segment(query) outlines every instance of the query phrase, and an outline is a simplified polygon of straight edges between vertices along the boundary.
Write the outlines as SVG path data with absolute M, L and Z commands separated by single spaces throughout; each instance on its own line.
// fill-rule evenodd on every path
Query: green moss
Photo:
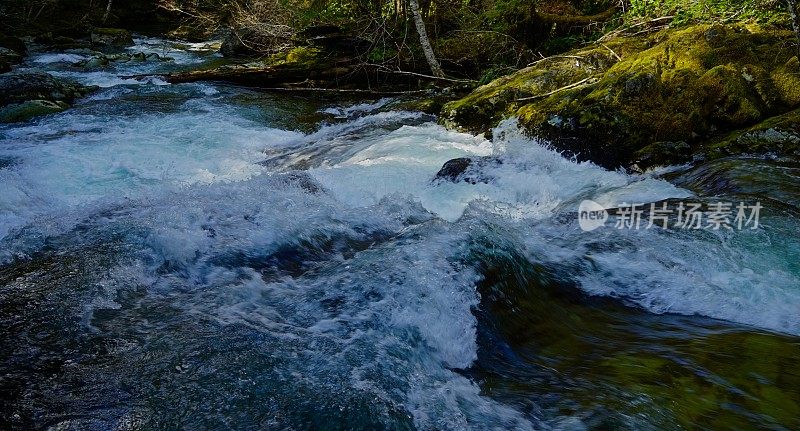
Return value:
M 539 62 L 514 74 L 498 79 L 480 87 L 464 98 L 445 105 L 442 112 L 443 120 L 447 125 L 462 129 L 477 131 L 485 131 L 492 127 L 499 119 L 512 113 L 520 106 L 516 99 L 547 93 L 576 81 L 587 78 L 608 68 L 614 61 L 612 53 L 602 48 L 578 50 L 561 57 L 553 57 Z
M 122 29 L 110 28 L 101 28 L 97 27 L 97 28 L 92 29 L 92 32 L 96 34 L 103 35 L 120 37 L 124 37 L 130 34 L 127 30 Z
M 265 65 L 271 66 L 286 65 L 296 65 L 299 67 L 307 67 L 318 66 L 324 62 L 324 57 L 320 49 L 314 47 L 304 46 L 298 46 L 288 50 L 279 52 L 269 57 L 264 61 Z
M 123 29 L 105 28 L 93 28 L 91 34 L 91 41 L 93 45 L 109 48 L 122 48 L 128 46 L 133 45 L 133 39 L 131 33 L 128 31 Z
M 762 116 L 762 112 L 758 109 L 759 102 L 750 89 L 748 84 L 740 71 L 732 64 L 727 64 L 714 67 L 701 76 L 697 82 L 698 86 L 708 97 L 707 101 L 709 105 L 707 110 L 708 120 L 732 126 L 742 126 L 758 121 Z
M 521 125 L 532 133 L 551 140 L 556 147 L 576 153 L 610 167 L 640 162 L 639 155 L 647 156 L 646 147 L 654 142 L 686 142 L 693 151 L 702 142 L 729 131 L 752 125 L 800 105 L 800 65 L 791 50 L 792 33 L 752 26 L 696 25 L 640 37 L 618 39 L 549 59 L 481 87 L 467 97 L 444 106 L 441 119 L 445 125 L 479 131 L 487 130 L 507 115 L 519 117 Z M 685 152 L 672 157 L 663 154 L 654 159 L 667 163 L 687 158 Z M 583 84 L 567 89 L 563 87 L 579 82 Z
M 771 78 L 783 102 L 790 106 L 796 106 L 800 105 L 800 61 L 796 55 L 790 59 L 782 66 L 775 69 L 771 74 Z
M 701 150 L 706 157 L 711 159 L 742 154 L 764 154 L 791 155 L 800 156 L 800 110 L 795 110 L 785 114 L 770 118 L 763 122 L 749 128 L 733 132 L 725 136 L 718 138 L 703 146 Z
M 43 100 L 33 100 L 17 104 L 9 105 L 0 109 L 0 123 L 9 123 L 26 121 L 35 117 L 56 113 L 63 111 L 70 106 L 63 102 L 55 102 Z

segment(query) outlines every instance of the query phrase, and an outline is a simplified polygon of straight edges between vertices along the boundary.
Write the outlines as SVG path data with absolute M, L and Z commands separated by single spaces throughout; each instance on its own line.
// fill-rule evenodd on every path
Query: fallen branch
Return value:
M 429 90 L 418 90 L 396 91 L 382 91 L 366 89 L 346 89 L 330 88 L 308 87 L 294 87 L 290 86 L 286 87 L 262 87 L 246 86 L 246 88 L 255 89 L 267 92 L 313 92 L 336 93 L 358 94 L 381 95 L 397 95 L 422 94 L 426 94 L 430 92 Z
M 414 72 L 398 70 L 394 70 L 387 67 L 379 64 L 374 64 L 366 63 L 362 65 L 364 66 L 374 67 L 384 72 L 388 73 L 412 76 L 415 76 L 428 79 L 459 83 L 465 84 L 478 82 L 478 81 L 466 79 L 455 79 L 451 78 L 428 75 Z
M 660 21 L 671 20 L 675 18 L 674 14 L 668 16 L 664 16 L 645 21 L 638 22 L 627 27 L 609 32 L 600 37 L 595 43 L 599 43 L 616 36 L 622 35 L 627 36 L 631 36 L 631 34 L 627 34 L 625 33 L 642 26 L 662 22 Z M 669 26 L 669 23 L 665 26 L 657 26 L 657 29 L 661 29 Z M 642 34 L 642 32 L 638 32 L 633 35 Z M 649 29 L 643 32 L 652 31 Z
M 586 84 L 586 85 L 594 83 L 595 77 L 591 76 L 579 81 L 557 89 L 543 94 L 520 98 L 516 99 L 516 101 L 527 101 L 539 99 L 548 97 L 562 91 L 572 89 Z
M 605 11 L 594 15 L 567 15 L 559 14 L 537 13 L 538 18 L 545 22 L 563 25 L 589 25 L 594 23 L 607 21 L 615 15 L 620 9 L 620 7 L 618 3 Z
M 637 32 L 626 36 L 634 37 L 639 35 L 651 33 L 659 31 L 665 29 L 669 28 L 669 25 L 662 25 L 664 26 L 660 26 L 654 27 Z
M 619 61 L 622 61 L 621 57 L 614 51 L 611 48 L 604 44 L 600 44 L 609 51 L 610 51 L 613 56 Z
M 526 68 L 531 67 L 547 60 L 556 59 L 568 59 L 585 60 L 585 57 L 578 56 L 572 55 L 554 55 L 552 56 L 546 57 L 535 61 L 527 65 Z

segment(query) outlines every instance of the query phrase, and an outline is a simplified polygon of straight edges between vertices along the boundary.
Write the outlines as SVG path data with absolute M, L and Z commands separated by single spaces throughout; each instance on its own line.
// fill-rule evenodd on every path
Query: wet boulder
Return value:
M 714 159 L 739 155 L 743 154 L 760 156 L 769 155 L 800 157 L 800 108 L 788 113 L 773 117 L 746 129 L 736 131 L 714 140 L 704 147 L 702 154 L 706 159 Z
M 0 62 L 6 63 L 12 65 L 21 63 L 23 59 L 23 56 L 12 50 L 2 47 L 0 47 Z
M 278 178 L 287 186 L 296 187 L 311 195 L 317 195 L 325 193 L 325 188 L 312 176 L 308 173 L 303 171 L 297 171 L 295 172 L 290 172 L 279 176 Z
M 117 50 L 125 48 L 134 44 L 132 36 L 130 32 L 124 29 L 102 28 L 94 28 L 91 33 L 90 39 L 93 46 L 100 49 L 109 50 Z
M 72 64 L 73 67 L 81 67 L 90 69 L 94 69 L 106 67 L 113 63 L 141 62 L 152 61 L 172 61 L 173 59 L 169 57 L 163 57 L 156 53 L 134 52 L 136 53 L 104 54 L 100 54 L 88 59 Z
M 3 122 L 23 121 L 34 116 L 51 113 L 66 109 L 76 99 L 94 91 L 98 87 L 88 87 L 68 80 L 58 79 L 46 73 L 36 72 L 26 72 L 24 73 L 9 73 L 0 75 L 0 107 L 3 111 L 0 115 Z
M 26 121 L 35 117 L 61 112 L 69 108 L 68 104 L 62 101 L 56 102 L 44 100 L 31 100 L 20 103 L 7 105 L 0 109 L 0 123 L 9 123 Z
M 502 164 L 502 161 L 493 157 L 477 157 L 469 158 L 465 157 L 450 160 L 446 162 L 434 177 L 433 182 L 441 182 L 443 181 L 456 183 L 461 182 L 466 182 L 471 184 L 484 183 L 488 183 L 493 180 L 493 176 L 485 171 L 489 168 L 494 167 Z
M 35 44 L 39 45 L 37 49 L 45 51 L 87 50 L 91 50 L 93 46 L 89 40 L 60 35 L 54 35 L 51 33 L 45 33 L 38 35 L 33 39 Z
M 72 65 L 75 67 L 81 67 L 89 69 L 96 69 L 106 67 L 110 64 L 110 60 L 105 56 L 101 55 L 85 60 L 81 61 Z

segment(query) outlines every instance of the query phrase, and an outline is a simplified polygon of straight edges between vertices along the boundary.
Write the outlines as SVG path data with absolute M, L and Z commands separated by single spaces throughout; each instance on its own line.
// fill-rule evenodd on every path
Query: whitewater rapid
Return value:
M 265 409 L 278 411 L 313 387 L 312 398 L 342 410 L 376 399 L 375 416 L 391 422 L 402 410 L 417 427 L 425 429 L 580 427 L 575 418 L 543 418 L 486 397 L 475 382 L 456 371 L 471 367 L 478 354 L 475 311 L 481 300 L 475 286 L 482 277 L 472 256 L 479 241 L 509 243 L 529 261 L 552 269 L 590 295 L 616 297 L 654 313 L 696 314 L 796 335 L 800 334 L 800 277 L 796 262 L 796 219 L 768 214 L 762 230 L 737 232 L 622 230 L 580 231 L 575 213 L 581 200 L 591 199 L 609 208 L 625 203 L 698 198 L 694 192 L 676 186 L 656 174 L 632 175 L 574 161 L 521 134 L 512 119 L 496 128 L 492 139 L 446 130 L 425 113 L 392 110 L 392 99 L 342 106 L 331 104 L 311 109 L 329 119 L 313 132 L 291 127 L 284 118 L 297 114 L 296 102 L 219 84 L 168 85 L 158 80 L 119 77 L 158 70 L 159 65 L 142 65 L 133 70 L 75 71 L 66 66 L 80 54 L 41 54 L 30 63 L 52 67 L 54 73 L 105 87 L 68 111 L 23 124 L 0 126 L 0 263 L 9 264 L 55 250 L 83 259 L 90 253 L 109 255 L 80 280 L 80 305 L 70 309 L 90 332 L 104 332 L 102 313 L 111 310 L 128 315 L 136 330 L 148 331 L 148 301 L 164 301 L 192 325 L 246 329 L 275 362 L 259 376 L 239 376 L 265 385 L 265 379 L 299 389 Z M 493 157 L 503 162 L 485 167 L 488 183 L 432 181 L 444 162 L 457 157 Z M 159 40 L 142 38 L 132 50 L 164 53 Z M 202 61 L 188 50 L 167 51 L 179 65 Z

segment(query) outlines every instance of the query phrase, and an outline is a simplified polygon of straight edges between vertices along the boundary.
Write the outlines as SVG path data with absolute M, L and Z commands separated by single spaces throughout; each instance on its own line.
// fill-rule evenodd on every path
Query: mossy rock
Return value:
M 204 42 L 208 40 L 212 37 L 213 33 L 208 26 L 201 26 L 194 22 L 184 23 L 167 33 L 167 36 L 171 38 L 191 42 Z
M 44 100 L 32 100 L 17 104 L 8 105 L 0 109 L 0 123 L 9 123 L 26 121 L 35 117 L 61 112 L 69 108 L 69 105 L 64 102 L 55 102 Z
M 328 57 L 317 48 L 305 46 L 301 46 L 277 53 L 260 60 L 243 63 L 238 63 L 222 59 L 212 67 L 207 67 L 189 71 L 170 74 L 165 76 L 166 81 L 173 83 L 180 83 L 202 81 L 219 81 L 230 82 L 242 85 L 250 85 L 263 87 L 278 86 L 285 84 L 317 79 L 331 79 L 339 74 L 339 70 L 334 63 L 336 59 Z M 350 68 L 341 72 L 342 76 L 351 70 Z
M 709 25 L 697 25 L 686 28 L 666 30 L 652 35 L 614 40 L 599 46 L 593 46 L 546 60 L 482 87 L 466 97 L 444 106 L 441 121 L 448 126 L 483 132 L 505 117 L 516 116 L 529 133 L 550 140 L 555 147 L 610 168 L 646 162 L 642 158 L 661 163 L 674 163 L 684 160 L 704 142 L 734 130 L 749 127 L 771 116 L 784 113 L 800 105 L 800 65 L 793 53 L 791 32 L 752 27 Z M 659 142 L 682 142 L 688 144 L 672 157 L 667 153 L 648 158 L 647 146 Z
M 224 36 L 220 49 L 220 53 L 225 57 L 244 57 L 255 56 L 260 53 L 255 47 L 261 45 L 252 40 L 258 40 L 259 32 L 253 29 L 241 28 L 243 29 L 230 29 Z
M 770 118 L 763 122 L 749 128 L 733 132 L 721 138 L 716 139 L 701 149 L 701 153 L 707 158 L 712 159 L 743 154 L 752 155 L 800 156 L 800 108 L 785 114 Z
M 121 49 L 133 45 L 134 43 L 131 33 L 128 31 L 123 29 L 105 28 L 93 28 L 91 34 L 91 42 L 93 46 L 106 49 Z
M 49 74 L 38 72 L 31 72 L 19 73 L 15 72 L 0 76 L 0 106 L 34 100 L 46 100 L 54 102 L 60 102 L 71 103 L 76 99 L 85 95 L 97 89 L 97 87 L 88 87 L 72 81 L 56 78 Z
M 95 69 L 107 67 L 112 63 L 143 62 L 152 61 L 173 61 L 174 59 L 154 53 L 135 52 L 133 53 L 126 53 L 103 55 L 104 54 L 97 55 L 89 59 L 80 61 L 72 64 L 73 67 L 81 67 L 89 69 Z
M 320 49 L 308 46 L 297 46 L 285 51 L 280 52 L 268 57 L 265 63 L 271 66 L 289 66 L 301 68 L 314 68 L 322 66 L 327 66 L 328 62 Z

